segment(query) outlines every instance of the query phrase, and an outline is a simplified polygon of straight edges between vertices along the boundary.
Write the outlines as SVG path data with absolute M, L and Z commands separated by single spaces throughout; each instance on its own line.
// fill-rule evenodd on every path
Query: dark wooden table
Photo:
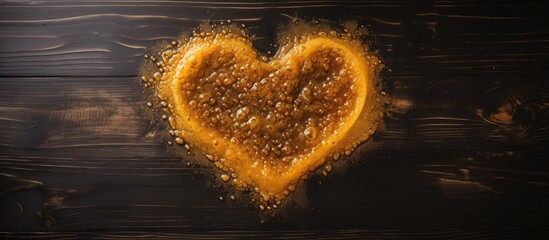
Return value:
M 262 3 L 246 2 L 160 1 L 20 1 L 0 2 L 0 203 L 1 207 L 0 236 L 10 238 L 150 238 L 252 238 L 275 236 L 282 238 L 437 238 L 452 239 L 506 237 L 525 239 L 547 237 L 549 230 L 549 111 L 549 6 L 541 1 L 375 1 L 275 1 Z M 218 197 L 227 194 L 224 190 L 211 188 L 210 178 L 198 168 L 188 167 L 183 159 L 168 152 L 162 141 L 167 135 L 150 120 L 137 76 L 137 69 L 148 49 L 160 40 L 169 40 L 207 20 L 216 21 L 228 19 L 246 24 L 256 36 L 256 49 L 268 51 L 277 27 L 290 22 L 297 17 L 311 20 L 317 18 L 333 21 L 354 20 L 367 26 L 372 34 L 369 41 L 388 66 L 383 75 L 384 87 L 393 101 L 387 107 L 386 129 L 378 133 L 372 146 L 345 170 L 327 177 L 317 176 L 310 180 L 300 207 L 289 208 L 286 215 L 261 224 L 256 209 L 238 201 L 219 201 Z

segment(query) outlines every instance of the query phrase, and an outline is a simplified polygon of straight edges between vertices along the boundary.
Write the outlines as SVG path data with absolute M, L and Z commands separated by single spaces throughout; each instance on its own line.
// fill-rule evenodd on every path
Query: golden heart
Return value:
M 369 56 L 359 42 L 350 38 L 335 37 L 322 33 L 304 35 L 293 42 L 281 47 L 278 53 L 269 61 L 257 54 L 248 38 L 242 35 L 213 30 L 206 34 L 197 34 L 176 49 L 168 49 L 161 54 L 160 71 L 154 75 L 156 91 L 164 107 L 168 102 L 171 114 L 170 123 L 179 144 L 183 139 L 197 148 L 220 169 L 227 173 L 221 179 L 226 182 L 231 181 L 236 188 L 253 189 L 266 201 L 283 199 L 295 187 L 301 177 L 323 165 L 329 157 L 338 156 L 342 151 L 348 153 L 371 134 L 374 128 L 368 115 L 367 101 L 371 98 L 373 89 L 372 78 L 374 71 L 372 62 L 378 60 Z

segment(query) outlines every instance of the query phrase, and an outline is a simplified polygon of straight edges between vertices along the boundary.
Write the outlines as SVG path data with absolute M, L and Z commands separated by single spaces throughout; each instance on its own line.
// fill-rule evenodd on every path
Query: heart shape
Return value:
M 191 39 L 177 49 L 163 52 L 162 73 L 155 74 L 158 97 L 169 103 L 171 113 L 170 124 L 176 135 L 200 149 L 217 167 L 230 174 L 223 177 L 223 182 L 231 179 L 235 187 L 248 189 L 252 187 L 262 196 L 265 201 L 282 198 L 294 189 L 301 177 L 323 165 L 329 156 L 353 149 L 369 136 L 364 126 L 356 126 L 358 122 L 366 122 L 366 103 L 374 89 L 371 81 L 373 69 L 362 46 L 348 39 L 331 37 L 326 34 L 307 35 L 291 46 L 285 46 L 269 61 L 259 56 L 248 39 L 237 34 L 216 33 Z

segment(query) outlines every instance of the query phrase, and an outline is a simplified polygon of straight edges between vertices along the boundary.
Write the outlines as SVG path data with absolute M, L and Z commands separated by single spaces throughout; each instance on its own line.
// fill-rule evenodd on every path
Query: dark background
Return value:
M 0 230 L 3 237 L 86 238 L 234 238 L 238 237 L 325 238 L 438 238 L 453 239 L 506 237 L 523 239 L 548 237 L 549 229 L 549 147 L 548 109 L 549 105 L 549 6 L 541 1 L 302 1 L 240 2 L 112 1 L 0 1 Z M 137 70 L 148 48 L 163 40 L 171 41 L 182 32 L 192 29 L 203 20 L 230 20 L 245 24 L 256 37 L 255 45 L 261 51 L 271 50 L 276 28 L 297 18 L 334 21 L 355 20 L 368 27 L 372 35 L 367 40 L 382 58 L 387 67 L 383 74 L 383 86 L 392 100 L 387 109 L 386 128 L 376 135 L 374 143 L 344 170 L 327 177 L 317 176 L 310 180 L 301 199 L 301 207 L 290 208 L 285 216 L 261 223 L 257 210 L 240 201 L 219 201 L 219 197 L 231 194 L 211 187 L 210 178 L 197 167 L 188 167 L 181 158 L 167 152 L 164 132 L 151 121 L 137 76 Z

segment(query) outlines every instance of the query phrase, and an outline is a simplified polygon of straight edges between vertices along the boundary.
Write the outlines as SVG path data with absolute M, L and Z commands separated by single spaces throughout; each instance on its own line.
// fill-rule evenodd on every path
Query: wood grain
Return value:
M 64 239 L 84 238 L 105 239 L 131 238 L 210 239 L 256 238 L 260 237 L 337 239 L 400 238 L 468 239 L 489 238 L 543 238 L 549 236 L 549 165 L 547 160 L 549 90 L 549 28 L 546 15 L 548 7 L 545 3 L 518 1 L 413 1 L 354 1 L 207 2 L 203 1 L 3 1 L 0 6 L 0 207 L 0 236 L 11 239 L 26 238 Z M 242 23 L 256 36 L 255 47 L 261 51 L 270 50 L 278 26 L 292 22 L 296 17 L 326 21 L 355 20 L 367 26 L 372 35 L 365 40 L 378 51 L 388 68 L 383 74 L 383 88 L 389 95 L 384 129 L 355 158 L 329 177 L 314 176 L 296 199 L 297 204 L 278 217 L 262 224 L 256 209 L 241 201 L 219 200 L 220 195 L 226 198 L 233 192 L 212 186 L 211 170 L 187 164 L 188 156 L 172 154 L 181 150 L 169 148 L 162 141 L 168 140 L 163 126 L 153 123 L 136 73 L 145 53 L 159 41 L 169 40 L 207 20 L 215 21 L 229 19 Z
M 246 24 L 257 37 L 256 46 L 263 51 L 272 43 L 275 28 L 295 17 L 308 18 L 322 17 L 331 20 L 355 20 L 369 27 L 374 35 L 373 45 L 380 51 L 395 75 L 423 75 L 442 74 L 447 75 L 498 74 L 543 75 L 549 62 L 549 51 L 547 47 L 549 28 L 544 22 L 547 8 L 518 1 L 494 5 L 477 4 L 473 1 L 402 3 L 398 1 L 366 1 L 356 2 L 320 1 L 309 3 L 300 2 L 240 3 L 178 2 L 168 1 L 135 3 L 130 1 L 78 2 L 58 2 L 54 1 L 37 4 L 8 3 L 3 5 L 0 22 L 2 35 L 1 44 L 6 48 L 0 55 L 0 74 L 10 76 L 131 76 L 136 74 L 135 66 L 139 64 L 146 49 L 160 40 L 170 40 L 205 20 L 216 21 L 230 19 Z M 331 12 L 339 13 L 332 16 Z

